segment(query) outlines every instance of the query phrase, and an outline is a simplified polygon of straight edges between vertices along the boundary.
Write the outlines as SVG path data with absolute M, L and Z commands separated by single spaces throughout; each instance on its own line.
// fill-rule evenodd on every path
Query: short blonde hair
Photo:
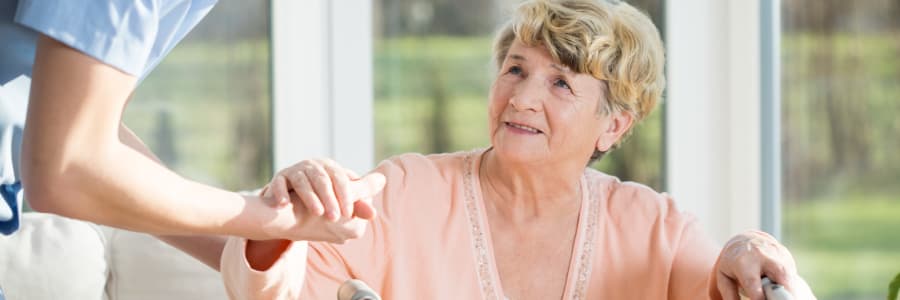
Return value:
M 503 26 L 494 41 L 495 63 L 500 69 L 514 39 L 530 46 L 546 46 L 553 58 L 576 72 L 589 74 L 606 83 L 606 98 L 608 102 L 599 104 L 605 114 L 613 110 L 631 114 L 636 124 L 650 113 L 660 99 L 665 86 L 664 67 L 664 48 L 658 31 L 648 16 L 624 2 L 605 0 L 533 0 L 522 3 L 515 12 L 511 20 Z M 631 132 L 631 127 L 625 135 Z

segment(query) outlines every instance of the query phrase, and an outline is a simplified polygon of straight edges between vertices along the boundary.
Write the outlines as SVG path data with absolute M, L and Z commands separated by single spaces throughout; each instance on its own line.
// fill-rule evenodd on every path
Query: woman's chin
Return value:
M 516 163 L 527 164 L 546 159 L 545 153 L 539 153 L 533 150 L 535 147 L 514 146 L 516 147 L 499 145 L 495 145 L 493 148 L 497 156 L 503 161 L 510 163 Z

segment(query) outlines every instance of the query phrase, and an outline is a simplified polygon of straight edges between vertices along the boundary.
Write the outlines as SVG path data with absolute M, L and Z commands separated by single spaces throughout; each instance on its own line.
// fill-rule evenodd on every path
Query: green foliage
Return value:
M 900 290 L 900 273 L 898 273 L 890 284 L 889 287 L 888 300 L 898 300 L 898 290 Z
M 188 178 L 234 190 L 259 188 L 271 177 L 271 143 L 270 114 L 268 41 L 262 40 L 232 42 L 225 44 L 203 41 L 186 40 L 173 50 L 161 64 L 139 85 L 124 114 L 124 122 L 157 154 L 166 146 L 158 134 L 161 127 L 160 116 L 166 114 L 170 117 L 174 143 L 173 148 L 177 161 L 167 161 L 167 166 Z
M 488 88 L 493 77 L 490 54 L 490 39 L 486 37 L 475 38 L 469 37 L 403 37 L 376 41 L 374 59 L 375 67 L 374 90 L 375 130 L 375 160 L 406 152 L 449 152 L 488 146 L 487 129 L 487 102 Z M 436 129 L 434 119 L 443 117 L 446 124 Z M 437 100 L 445 101 L 439 107 Z
M 900 107 L 897 97 L 900 93 L 900 46 L 890 34 L 831 33 L 786 33 L 782 38 L 782 137 L 785 202 L 784 206 L 785 238 L 798 261 L 801 272 L 821 299 L 883 299 L 883 279 L 894 274 L 900 258 L 900 240 L 886 237 L 896 236 L 895 228 L 900 228 L 900 183 L 900 159 L 896 156 L 900 145 L 900 120 L 896 117 Z
M 896 43 L 896 35 L 884 34 L 863 34 L 855 33 L 810 34 L 798 33 L 783 36 L 782 41 L 782 115 L 783 161 L 788 172 L 785 177 L 786 192 L 792 199 L 805 199 L 853 189 L 864 191 L 874 190 L 883 191 L 893 186 L 891 193 L 900 193 L 896 178 L 900 178 L 900 160 L 895 149 L 900 149 L 900 120 L 896 116 L 900 109 L 900 101 L 896 100 L 900 92 L 900 48 L 900 43 Z

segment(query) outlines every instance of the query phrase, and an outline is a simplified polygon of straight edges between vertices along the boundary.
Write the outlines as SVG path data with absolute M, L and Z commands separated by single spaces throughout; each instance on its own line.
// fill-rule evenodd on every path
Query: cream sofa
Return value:
M 148 235 L 107 227 L 47 214 L 30 212 L 23 214 L 20 230 L 11 236 L 0 236 L 0 284 L 8 300 L 49 300 L 72 299 L 138 300 L 149 299 L 227 299 L 222 282 L 218 273 L 176 249 Z

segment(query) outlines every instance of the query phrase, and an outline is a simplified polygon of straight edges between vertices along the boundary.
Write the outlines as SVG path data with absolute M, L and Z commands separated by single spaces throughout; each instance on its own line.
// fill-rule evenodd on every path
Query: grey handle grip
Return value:
M 380 296 L 376 293 L 370 288 L 362 281 L 354 279 L 352 279 L 343 283 L 339 288 L 337 294 L 337 300 L 381 300 Z
M 793 300 L 794 298 L 792 294 L 783 286 L 773 281 L 766 277 L 762 278 L 762 284 L 763 290 L 767 300 Z

